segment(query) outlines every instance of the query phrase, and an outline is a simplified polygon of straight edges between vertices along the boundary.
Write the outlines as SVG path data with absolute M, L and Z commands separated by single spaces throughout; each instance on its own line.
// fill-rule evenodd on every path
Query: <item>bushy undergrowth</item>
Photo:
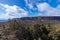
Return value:
M 15 20 L 13 21 L 12 21 L 8 23 L 9 25 L 8 24 L 9 28 L 5 29 L 3 32 L 3 34 L 0 34 L 0 39 L 1 37 L 2 39 L 1 35 L 2 37 L 3 35 L 7 37 L 6 38 L 1 40 L 5 40 L 60 40 L 60 27 L 53 25 L 53 26 L 50 24 L 39 24 L 41 23 L 37 24 L 39 23 L 33 24 L 27 24 L 23 22 L 19 21 L 21 22 L 19 22 Z M 9 38 L 10 36 L 10 39 Z

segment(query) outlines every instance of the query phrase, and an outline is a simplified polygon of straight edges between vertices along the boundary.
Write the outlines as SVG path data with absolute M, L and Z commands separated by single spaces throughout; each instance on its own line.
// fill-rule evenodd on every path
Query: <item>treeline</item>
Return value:
M 51 26 L 51 24 L 42 24 L 38 23 L 34 24 L 27 24 L 21 21 L 11 20 L 13 21 L 10 21 L 8 22 L 9 26 L 8 30 L 7 28 L 6 31 L 5 30 L 4 35 L 10 35 L 11 33 L 13 37 L 14 34 L 14 37 L 10 38 L 12 39 L 6 38 L 8 40 L 60 40 L 60 27 L 53 25 L 55 26 Z M 8 36 L 8 37 L 9 37 L 10 36 Z

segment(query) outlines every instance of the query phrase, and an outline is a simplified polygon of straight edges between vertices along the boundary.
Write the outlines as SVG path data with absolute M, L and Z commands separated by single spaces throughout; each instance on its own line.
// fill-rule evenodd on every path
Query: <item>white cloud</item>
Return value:
M 10 19 L 14 18 L 17 18 L 24 17 L 28 16 L 28 12 L 21 8 L 15 5 L 11 6 L 6 4 L 1 4 L 0 2 L 0 7 L 2 7 L 3 8 L 5 12 L 2 14 L 0 14 L 0 19 L 5 19 L 12 18 Z
M 60 5 L 57 6 L 56 8 L 51 7 L 48 3 L 51 3 L 53 0 L 47 0 L 47 2 L 46 2 L 46 0 L 25 0 L 26 5 L 29 7 L 29 8 L 34 10 L 37 9 L 39 11 L 39 13 L 36 13 L 41 16 L 60 16 Z M 37 6 L 37 8 L 34 8 L 34 5 L 36 5 Z M 56 2 L 59 2 L 59 0 L 56 0 Z M 44 1 L 43 3 L 38 3 Z M 47 2 L 49 2 L 47 3 Z
M 57 8 L 58 9 L 60 10 L 60 5 L 58 5 Z
M 26 6 L 28 6 L 31 10 L 33 7 L 32 3 L 27 2 L 30 0 L 25 0 Z
M 44 15 L 46 16 L 58 16 L 59 15 L 60 17 L 60 8 L 59 4 L 57 8 L 54 8 L 52 7 L 48 4 L 49 3 L 52 3 L 53 0 L 25 0 L 26 5 L 27 5 L 30 9 L 35 10 L 39 9 L 37 10 L 41 12 L 38 14 L 43 15 L 44 12 Z M 36 7 L 38 8 L 34 8 L 34 5 L 38 6 Z M 56 2 L 59 2 L 60 0 L 56 0 Z M 43 3 L 39 3 L 42 2 L 43 1 Z M 45 2 L 49 2 L 47 3 Z M 42 11 L 43 11 L 43 12 L 42 12 Z
M 37 5 L 38 10 L 41 12 L 46 10 L 51 7 L 49 6 L 51 5 L 49 5 L 46 3 L 41 3 Z
M 55 8 L 51 7 L 48 3 L 44 2 L 45 3 L 40 3 L 38 2 L 43 0 L 25 0 L 26 6 L 27 6 L 31 9 L 35 9 L 34 10 L 38 9 L 39 13 L 37 13 L 38 15 L 43 16 L 60 16 L 60 5 L 59 5 Z M 7 4 L 4 4 L 0 3 L 1 10 L 2 8 L 4 10 L 2 15 L 2 13 L 0 13 L 0 19 L 5 19 L 12 18 L 10 19 L 14 18 L 17 18 L 24 17 L 28 16 L 28 11 L 26 11 L 23 9 L 15 5 L 11 6 Z M 36 7 L 38 8 L 34 8 L 34 5 L 38 6 Z M 31 10 L 31 12 L 32 12 L 32 11 Z
M 33 5 L 35 5 L 39 3 L 39 1 L 42 1 L 40 0 L 24 0 L 26 4 L 27 7 L 28 5 L 28 8 L 35 10 L 33 9 L 37 10 L 36 9 Z
M 24 0 L 26 4 L 30 9 L 34 9 L 34 5 L 40 4 L 41 2 L 45 2 L 48 1 L 46 2 L 51 3 L 53 0 Z M 36 9 L 36 8 L 35 7 L 35 9 Z
M 60 16 L 60 8 L 59 10 L 60 7 L 60 6 L 59 6 L 55 8 L 51 7 L 48 3 L 44 2 L 45 3 L 41 3 L 37 5 L 38 9 L 40 12 L 38 15 L 47 16 Z

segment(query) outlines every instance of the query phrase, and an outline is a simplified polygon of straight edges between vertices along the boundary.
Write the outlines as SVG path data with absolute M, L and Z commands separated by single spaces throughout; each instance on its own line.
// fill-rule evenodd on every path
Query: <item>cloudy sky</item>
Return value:
M 9 19 L 17 18 L 26 17 L 31 16 L 29 17 L 36 16 L 60 16 L 60 0 L 0 0 L 0 20 L 3 19 L 7 19 L 11 18 Z

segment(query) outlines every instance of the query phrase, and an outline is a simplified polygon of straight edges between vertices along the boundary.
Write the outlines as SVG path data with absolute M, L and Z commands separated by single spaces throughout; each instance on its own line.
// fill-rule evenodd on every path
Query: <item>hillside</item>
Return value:
M 26 17 L 14 19 L 12 20 L 22 21 L 26 23 L 60 23 L 60 16 L 40 16 L 36 17 Z
M 38 17 L 28 17 L 18 18 L 10 20 L 4 22 L 0 22 L 0 39 L 3 40 L 60 40 L 60 16 L 50 16 L 52 17 L 46 16 L 40 16 Z

